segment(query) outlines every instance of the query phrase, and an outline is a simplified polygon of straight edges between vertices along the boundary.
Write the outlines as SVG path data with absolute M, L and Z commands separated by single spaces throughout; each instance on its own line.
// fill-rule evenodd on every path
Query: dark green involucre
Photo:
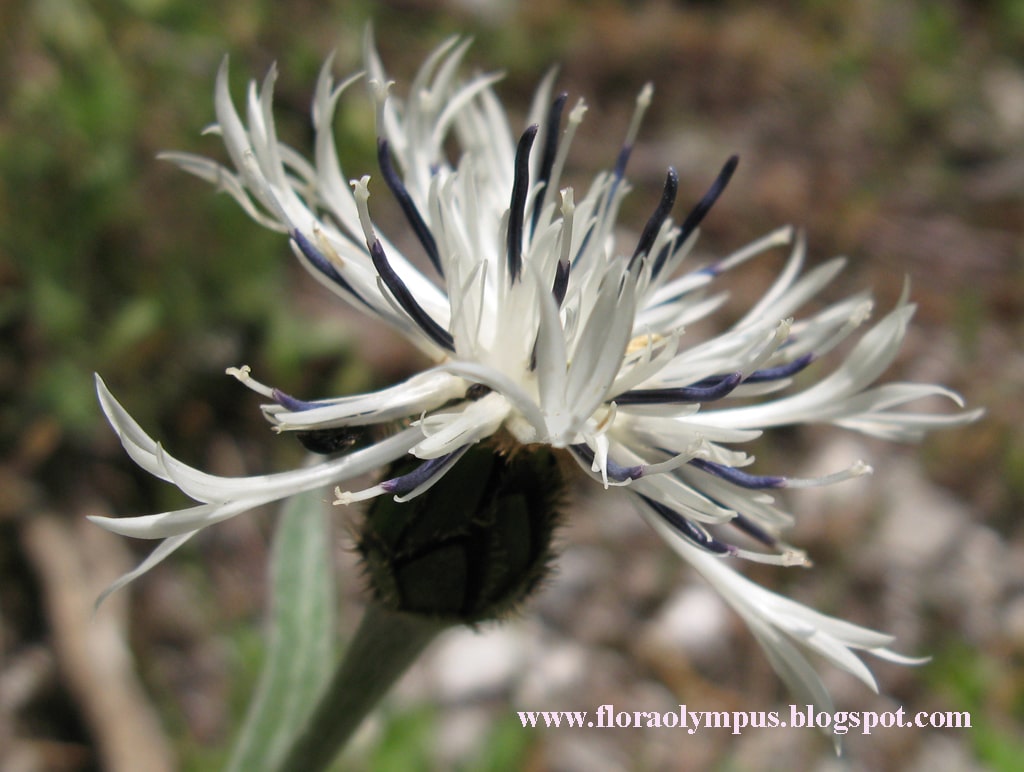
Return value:
M 548 449 L 520 450 L 508 458 L 483 444 L 472 447 L 440 481 L 424 493 L 406 503 L 396 503 L 391 495 L 377 498 L 367 514 L 357 541 L 375 600 L 387 609 L 429 616 L 455 623 L 473 624 L 506 616 L 528 597 L 548 571 L 552 556 L 552 537 L 558 524 L 563 485 L 556 458 Z M 394 477 L 408 472 L 414 465 L 404 461 L 390 469 Z

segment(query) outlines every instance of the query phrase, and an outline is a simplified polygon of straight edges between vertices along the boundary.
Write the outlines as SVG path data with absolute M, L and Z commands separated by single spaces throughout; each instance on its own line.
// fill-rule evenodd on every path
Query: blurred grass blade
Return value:
M 286 504 L 277 526 L 271 559 L 270 623 L 264 666 L 228 767 L 229 772 L 251 772 L 274 769 L 276 760 L 287 748 L 316 702 L 322 687 L 329 682 L 335 663 L 333 644 L 335 629 L 335 591 L 330 559 L 329 516 L 322 491 L 312 491 L 292 498 Z

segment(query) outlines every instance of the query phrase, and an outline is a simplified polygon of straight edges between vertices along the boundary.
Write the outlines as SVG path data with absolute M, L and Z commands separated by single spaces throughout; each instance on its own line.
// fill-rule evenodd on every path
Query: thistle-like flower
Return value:
M 903 406 L 925 397 L 942 396 L 962 408 L 959 396 L 941 386 L 900 383 L 872 386 L 896 355 L 913 311 L 905 292 L 895 307 L 863 335 L 834 367 L 817 361 L 865 324 L 873 307 L 868 293 L 857 294 L 803 318 L 794 315 L 843 268 L 838 258 L 802 274 L 805 241 L 790 227 L 781 228 L 726 257 L 683 271 L 703 220 L 733 175 L 738 159 L 730 157 L 705 195 L 677 224 L 671 215 L 678 188 L 677 172 L 669 168 L 662 195 L 635 242 L 625 247 L 617 241 L 616 220 L 627 186 L 627 162 L 653 89 L 643 88 L 615 167 L 597 175 L 584 195 L 559 187 L 571 141 L 586 112 L 581 100 L 564 116 L 568 97 L 553 94 L 553 74 L 542 81 L 534 100 L 529 127 L 517 138 L 493 90 L 495 75 L 458 78 L 467 43 L 452 39 L 435 51 L 420 69 L 404 101 L 397 100 L 371 41 L 366 40 L 365 72 L 335 84 L 329 60 L 321 72 L 311 111 L 316 134 L 313 163 L 276 138 L 271 109 L 275 71 L 249 89 L 244 122 L 229 94 L 226 62 L 215 81 L 216 132 L 224 141 L 232 166 L 177 152 L 166 157 L 233 196 L 255 221 L 287 235 L 296 257 L 313 276 L 347 302 L 401 332 L 433 361 L 433 366 L 401 383 L 374 393 L 306 401 L 256 381 L 245 366 L 227 371 L 269 401 L 262 410 L 275 430 L 328 440 L 347 428 L 397 424 L 400 428 L 378 442 L 298 470 L 246 478 L 220 478 L 184 465 L 145 433 L 98 380 L 101 406 L 133 460 L 200 503 L 192 508 L 146 516 L 92 520 L 119 535 L 163 540 L 149 558 L 110 589 L 120 587 L 168 556 L 201 529 L 268 502 L 333 484 L 338 505 L 388 494 L 401 502 L 416 497 L 442 478 L 475 443 L 488 443 L 499 453 L 513 446 L 548 446 L 573 459 L 599 486 L 625 488 L 649 523 L 716 588 L 748 624 L 781 676 L 799 698 L 827 707 L 829 696 L 801 650 L 811 650 L 875 688 L 874 678 L 853 651 L 909 662 L 888 649 L 892 637 L 828 617 L 767 591 L 734 572 L 730 557 L 789 565 L 808 564 L 804 555 L 779 537 L 791 521 L 767 490 L 835 484 L 871 471 L 861 460 L 823 478 L 801 479 L 745 471 L 755 460 L 737 447 L 775 426 L 826 422 L 886 439 L 914 440 L 930 429 L 965 424 L 978 412 L 920 413 Z M 424 274 L 377 229 L 370 216 L 370 177 L 347 182 L 337 155 L 331 122 L 338 100 L 362 77 L 376 107 L 380 179 L 398 204 L 430 269 Z M 685 327 L 710 315 L 725 299 L 715 291 L 715 278 L 770 250 L 788 248 L 786 267 L 756 305 L 716 338 L 689 340 Z M 360 491 L 345 490 L 345 481 L 408 456 L 419 460 L 413 469 Z M 730 534 L 758 548 L 741 549 Z

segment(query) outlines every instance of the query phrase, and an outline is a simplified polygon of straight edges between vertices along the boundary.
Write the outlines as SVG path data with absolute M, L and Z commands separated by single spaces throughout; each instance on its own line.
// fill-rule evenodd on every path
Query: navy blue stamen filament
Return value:
M 465 449 L 464 445 L 451 453 L 427 460 L 408 473 L 382 482 L 379 486 L 386 491 L 400 496 L 410 493 L 433 477 L 439 476 L 460 457 Z
M 608 458 L 606 462 L 606 471 L 609 478 L 617 482 L 623 482 L 637 479 L 643 476 L 644 467 L 640 465 L 625 467 Z M 588 445 L 582 443 L 569 446 L 571 450 L 579 457 L 587 463 L 593 464 L 595 453 Z
M 311 243 L 297 228 L 289 232 L 292 239 L 303 254 L 318 271 L 326 277 L 337 284 L 368 308 L 373 308 L 341 275 L 324 254 Z
M 751 489 L 771 489 L 785 487 L 786 477 L 765 475 L 754 475 L 744 472 L 737 468 L 697 458 L 693 458 L 688 463 L 693 466 L 740 487 Z
M 301 400 L 286 393 L 275 387 L 272 391 L 272 398 L 280 405 L 293 412 L 298 412 L 313 409 L 322 406 L 323 403 Z
M 531 225 L 531 233 L 535 233 L 537 225 L 545 199 L 558 148 L 559 132 L 563 110 L 568 97 L 568 93 L 562 92 L 554 101 L 549 110 L 545 127 L 544 146 L 538 180 L 542 185 L 534 201 Z
M 389 263 L 380 240 L 375 238 L 372 243 L 367 244 L 373 264 L 383 282 L 400 306 L 428 337 L 441 347 L 451 351 L 455 351 L 453 335 L 440 326 L 419 304 Z
M 613 186 L 613 193 L 615 187 L 624 177 L 627 166 L 633 149 L 633 145 L 629 143 L 624 143 L 621 148 L 617 156 L 613 171 L 615 183 Z
M 649 389 L 637 389 L 624 392 L 616 396 L 613 401 L 620 405 L 641 404 L 696 403 L 713 401 L 725 397 L 735 389 L 742 380 L 742 374 L 737 372 L 723 377 L 718 381 L 708 386 L 694 385 L 682 387 L 672 387 Z
M 741 513 L 737 513 L 729 523 L 731 525 L 752 538 L 770 548 L 777 549 L 779 545 L 779 540 L 762 527 L 758 525 L 749 518 Z
M 389 145 L 386 139 L 380 138 L 378 142 L 378 162 L 385 181 L 401 208 L 405 216 L 435 269 L 442 278 L 444 277 L 439 251 L 432 233 L 416 206 L 403 182 L 395 170 L 389 151 Z
M 716 179 L 700 201 L 694 207 L 683 222 L 680 231 L 679 243 L 683 243 L 700 224 L 725 189 L 737 167 L 740 158 L 734 154 L 727 160 Z
M 813 362 L 815 358 L 813 353 L 809 353 L 799 357 L 788 363 L 772 367 L 757 370 L 750 374 L 744 381 L 746 383 L 756 383 L 782 379 L 787 378 L 800 372 Z
M 556 305 L 560 307 L 566 295 L 571 265 L 568 261 L 564 263 L 560 260 L 556 266 L 552 290 Z M 570 238 L 570 234 L 566 234 L 564 238 Z
M 683 516 L 665 505 L 642 494 L 638 494 L 643 501 L 662 518 L 665 522 L 689 541 L 711 552 L 725 554 L 733 552 L 735 548 L 716 539 Z
M 637 260 L 648 255 L 663 224 L 670 214 L 675 201 L 678 189 L 678 176 L 675 170 L 670 167 L 667 171 L 666 179 L 661 199 L 655 210 L 647 221 L 631 259 L 631 264 Z
M 800 372 L 815 360 L 814 354 L 809 353 L 799 357 L 788 363 L 767 368 L 760 369 L 755 371 L 742 380 L 743 384 L 762 383 L 788 378 Z M 686 388 L 712 389 L 720 388 L 724 379 L 734 377 L 730 375 L 723 376 L 719 375 L 702 379 Z
M 513 283 L 519 278 L 522 267 L 522 254 L 526 199 L 529 191 L 529 159 L 531 150 L 538 131 L 538 125 L 530 125 L 523 134 L 518 142 L 515 159 L 513 184 L 508 221 L 507 242 L 507 261 L 510 278 Z

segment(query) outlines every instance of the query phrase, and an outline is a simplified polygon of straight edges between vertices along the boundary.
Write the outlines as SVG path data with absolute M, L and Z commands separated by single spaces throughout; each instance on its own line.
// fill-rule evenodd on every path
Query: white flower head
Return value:
M 260 85 L 250 84 L 244 121 L 230 99 L 226 60 L 216 80 L 214 132 L 223 138 L 232 165 L 178 152 L 165 157 L 231 194 L 258 223 L 288 235 L 295 255 L 314 277 L 348 303 L 397 329 L 431 358 L 435 365 L 400 384 L 373 393 L 305 401 L 257 382 L 245 366 L 227 371 L 269 400 L 263 414 L 278 432 L 330 433 L 348 428 L 400 423 L 401 430 L 374 444 L 295 471 L 245 478 L 214 477 L 179 462 L 143 431 L 98 380 L 100 403 L 130 456 L 147 471 L 174 484 L 199 503 L 185 510 L 138 517 L 91 519 L 117 534 L 164 540 L 149 558 L 110 589 L 116 589 L 149 569 L 202 529 L 259 505 L 326 485 L 336 485 L 339 505 L 380 495 L 412 499 L 445 475 L 472 444 L 490 440 L 563 449 L 601 486 L 626 488 L 652 526 L 717 589 L 749 625 L 780 674 L 800 695 L 826 706 L 828 695 L 800 648 L 814 651 L 875 687 L 869 671 L 851 651 L 862 649 L 894 660 L 890 637 L 819 614 L 756 586 L 733 571 L 724 559 L 738 557 L 786 565 L 807 565 L 804 555 L 780 539 L 791 518 L 775 505 L 771 489 L 833 484 L 871 471 L 860 461 L 823 478 L 803 479 L 745 471 L 754 459 L 736 447 L 774 426 L 826 422 L 889 439 L 917 439 L 930 429 L 969 423 L 979 412 L 919 413 L 903 406 L 924 397 L 941 396 L 962 407 L 959 396 L 940 386 L 900 383 L 872 386 L 896 355 L 913 311 L 906 295 L 830 369 L 818 360 L 866 323 L 873 302 L 861 293 L 802 318 L 795 314 L 843 267 L 837 259 L 803 274 L 804 241 L 792 228 L 782 228 L 720 260 L 685 270 L 699 225 L 731 178 L 738 160 L 730 157 L 704 197 L 677 223 L 672 216 L 679 179 L 669 168 L 662 195 L 634 244 L 618 243 L 617 212 L 628 189 L 626 167 L 652 88 L 644 87 L 615 167 L 597 175 L 584 195 L 559 186 L 569 147 L 586 110 L 581 101 L 564 115 L 568 97 L 552 93 L 553 75 L 541 81 L 526 130 L 516 136 L 493 90 L 494 75 L 458 76 L 467 43 L 452 38 L 429 56 L 400 102 L 368 35 L 364 73 L 335 84 L 329 60 L 321 72 L 311 112 L 316 135 L 313 161 L 277 140 L 272 114 L 273 68 Z M 776 248 L 789 248 L 789 259 L 775 282 L 744 317 L 713 339 L 690 341 L 684 327 L 708 316 L 725 300 L 715 289 L 716 277 Z M 377 112 L 379 179 L 346 180 L 337 155 L 331 121 L 339 99 L 361 76 Z M 429 269 L 422 272 L 373 225 L 370 196 L 386 191 L 396 199 Z M 346 481 L 408 455 L 422 460 L 414 471 L 359 491 L 343 490 Z M 811 385 L 791 388 L 794 377 L 812 365 L 821 372 Z M 761 547 L 755 550 L 736 547 L 730 533 Z

